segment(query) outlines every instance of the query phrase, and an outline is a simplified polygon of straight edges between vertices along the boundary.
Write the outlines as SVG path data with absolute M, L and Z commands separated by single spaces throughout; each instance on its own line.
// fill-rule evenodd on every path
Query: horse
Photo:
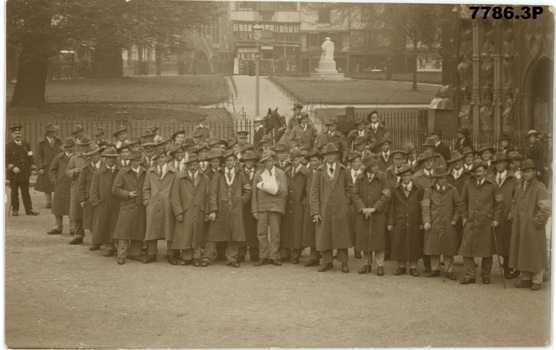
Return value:
M 274 144 L 279 143 L 284 135 L 286 128 L 286 121 L 285 117 L 280 115 L 278 112 L 278 106 L 273 111 L 270 107 L 265 117 L 264 124 L 267 131 Z

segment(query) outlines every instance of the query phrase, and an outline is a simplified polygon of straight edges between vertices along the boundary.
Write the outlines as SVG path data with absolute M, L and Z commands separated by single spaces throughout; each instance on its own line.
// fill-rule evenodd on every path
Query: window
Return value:
M 240 11 L 255 11 L 256 9 L 256 2 L 252 1 L 239 1 L 236 6 L 236 9 Z
M 331 12 L 330 8 L 320 8 L 318 12 L 319 17 L 318 19 L 318 23 L 330 23 L 330 12 Z
M 261 20 L 264 21 L 271 21 L 272 19 L 272 13 L 262 13 L 261 16 Z
M 297 11 L 297 3 L 293 2 L 279 2 L 277 3 L 276 4 L 276 10 L 279 11 Z
M 262 12 L 273 12 L 275 9 L 275 3 L 271 2 L 259 2 L 259 11 Z
M 218 19 L 215 18 L 207 24 L 203 25 L 202 29 L 203 35 L 210 37 L 212 43 L 214 44 L 218 44 L 220 43 L 219 38 L 220 40 L 219 33 L 219 24 Z
M 307 46 L 311 47 L 316 46 L 320 46 L 317 33 L 309 33 L 307 39 Z

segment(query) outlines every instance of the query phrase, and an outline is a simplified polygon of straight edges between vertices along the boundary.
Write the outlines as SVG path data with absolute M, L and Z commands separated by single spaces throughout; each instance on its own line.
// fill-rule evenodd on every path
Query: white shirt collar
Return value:
M 437 147 L 441 142 L 442 141 L 438 141 L 435 143 L 435 147 Z
M 497 178 L 502 177 L 500 178 L 505 179 L 507 175 L 507 170 L 504 170 L 504 172 L 500 173 L 497 172 L 496 176 Z
M 437 182 L 435 185 L 437 190 L 441 191 L 440 190 L 444 191 L 446 188 L 446 186 L 441 187 Z
M 452 174 L 455 179 L 458 179 L 461 175 L 463 171 L 463 168 L 457 169 L 453 168 L 452 170 Z
M 64 152 L 67 157 L 69 157 L 73 156 L 73 153 L 69 153 L 66 151 Z
M 423 168 L 424 172 L 427 176 L 431 176 L 433 174 L 433 170 L 432 169 L 430 170 Z
M 405 184 L 402 182 L 399 183 L 403 186 L 403 187 L 405 191 L 407 187 L 407 191 L 411 191 L 413 186 L 413 182 L 412 180 L 409 184 Z
M 95 169 L 99 169 L 101 164 L 101 163 L 100 159 L 99 161 L 96 162 L 98 163 L 92 163 L 91 161 L 91 163 L 94 167 Z

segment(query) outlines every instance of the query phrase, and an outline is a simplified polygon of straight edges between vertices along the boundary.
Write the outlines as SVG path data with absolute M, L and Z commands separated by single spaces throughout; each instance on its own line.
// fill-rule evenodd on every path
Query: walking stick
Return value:
M 369 271 L 371 268 L 372 253 L 371 249 L 371 245 L 372 227 L 372 213 L 369 217 L 370 222 L 369 227 L 368 249 L 367 252 L 368 252 L 367 259 L 367 266 L 366 273 L 368 276 Z
M 444 274 L 442 281 L 443 282 L 445 282 L 447 274 L 452 265 L 454 261 L 455 254 L 459 249 L 463 236 L 464 228 L 462 224 L 462 228 L 458 238 L 457 247 L 456 245 L 456 250 L 452 256 L 452 258 L 450 262 L 446 268 Z
M 492 232 L 494 236 L 495 245 L 498 263 L 499 263 L 499 267 L 504 288 L 506 288 L 505 279 L 500 258 L 499 250 L 498 245 L 498 241 L 496 235 L 496 230 L 494 226 L 490 226 L 492 227 Z

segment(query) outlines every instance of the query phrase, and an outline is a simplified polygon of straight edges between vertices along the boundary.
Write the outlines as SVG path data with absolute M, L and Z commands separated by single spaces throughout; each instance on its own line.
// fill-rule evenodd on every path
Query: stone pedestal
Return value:
M 314 79 L 325 80 L 341 80 L 345 79 L 344 73 L 338 73 L 336 66 L 336 61 L 319 61 L 318 68 L 315 74 L 311 72 L 310 77 Z

